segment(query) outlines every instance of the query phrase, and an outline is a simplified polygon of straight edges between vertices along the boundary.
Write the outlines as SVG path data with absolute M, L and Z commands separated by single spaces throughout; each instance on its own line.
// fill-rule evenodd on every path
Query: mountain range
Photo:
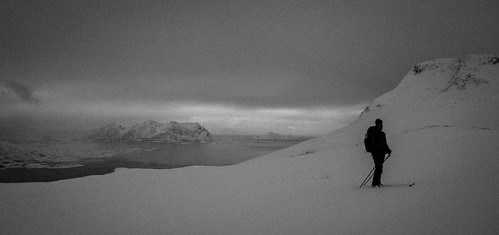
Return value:
M 93 134 L 88 137 L 89 139 L 103 141 L 144 142 L 165 142 L 174 143 L 197 142 L 208 142 L 212 141 L 212 137 L 209 131 L 198 123 L 181 123 L 173 121 L 166 123 L 161 123 L 151 120 L 145 122 L 136 124 L 130 127 L 127 127 L 116 123 L 112 123 L 100 128 Z

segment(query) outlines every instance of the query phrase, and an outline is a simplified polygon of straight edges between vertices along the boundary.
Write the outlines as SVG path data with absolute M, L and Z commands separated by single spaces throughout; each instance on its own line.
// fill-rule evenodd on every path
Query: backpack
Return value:
M 369 128 L 366 133 L 365 136 L 364 140 L 364 144 L 366 152 L 367 152 L 371 153 L 373 149 L 372 142 L 373 142 L 371 138 L 373 137 L 370 138 L 370 135 L 369 135 L 372 128 Z

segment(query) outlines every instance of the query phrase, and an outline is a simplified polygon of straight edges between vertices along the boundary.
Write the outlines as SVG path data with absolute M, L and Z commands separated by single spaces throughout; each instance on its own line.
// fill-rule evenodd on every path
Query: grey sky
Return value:
M 395 87 L 414 64 L 435 58 L 464 56 L 473 53 L 499 54 L 499 3 L 495 1 L 229 1 L 99 1 L 7 1 L 0 2 L 0 68 L 2 72 L 0 83 L 2 117 L 2 121 L 21 117 L 38 121 L 62 119 L 65 125 L 87 127 L 110 121 L 122 121 L 155 118 L 183 121 L 197 121 L 219 131 L 226 129 L 250 130 L 255 128 L 293 133 L 324 133 L 353 120 L 368 102 Z M 22 87 L 38 101 L 27 104 L 12 97 L 16 91 L 12 84 Z M 267 110 L 267 124 L 255 124 L 252 114 Z M 231 128 L 224 125 L 239 118 L 247 118 Z M 208 109 L 227 113 L 207 117 Z M 318 113 L 313 118 L 302 113 Z M 188 113 L 181 113 L 183 109 L 192 110 Z

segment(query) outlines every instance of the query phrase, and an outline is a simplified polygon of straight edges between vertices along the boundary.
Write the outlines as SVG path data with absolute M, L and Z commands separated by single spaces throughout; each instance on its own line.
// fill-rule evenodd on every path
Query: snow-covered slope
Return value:
M 110 124 L 101 128 L 94 134 L 89 137 L 89 139 L 111 141 L 139 141 L 162 142 L 171 142 L 175 143 L 186 142 L 208 142 L 212 140 L 210 133 L 198 123 L 181 123 L 177 122 L 161 123 L 151 120 L 134 125 L 128 128 L 115 124 Z
M 399 85 L 392 91 L 378 98 L 364 110 L 359 121 L 366 121 L 371 122 L 372 117 L 379 117 L 388 122 L 392 129 L 401 130 L 411 127 L 418 127 L 436 125 L 471 128 L 499 129 L 499 124 L 496 110 L 499 108 L 499 81 L 497 77 L 499 73 L 499 57 L 490 55 L 473 55 L 458 59 L 438 59 L 418 64 L 407 74 Z
M 119 234 L 123 233 L 176 234 L 495 234 L 499 229 L 499 202 L 497 198 L 499 178 L 498 118 L 497 99 L 499 78 L 497 57 L 474 55 L 460 60 L 452 59 L 436 60 L 420 64 L 407 75 L 396 89 L 375 100 L 356 122 L 332 133 L 239 165 L 222 167 L 191 167 L 179 169 L 159 170 L 121 169 L 113 174 L 50 183 L 6 184 L 0 185 L 1 217 L 1 234 L 36 233 L 49 234 L 80 233 Z M 385 164 L 382 180 L 387 187 L 373 189 L 369 187 L 358 189 L 359 185 L 373 166 L 370 156 L 364 152 L 362 144 L 363 134 L 376 118 L 383 118 L 389 145 L 393 151 L 392 156 Z M 413 182 L 417 184 L 413 187 L 406 186 Z

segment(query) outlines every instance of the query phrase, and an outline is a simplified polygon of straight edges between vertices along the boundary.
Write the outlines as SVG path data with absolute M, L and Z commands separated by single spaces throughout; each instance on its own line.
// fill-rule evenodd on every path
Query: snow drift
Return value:
M 1 185 L 0 199 L 3 203 L 0 212 L 0 234 L 34 233 L 78 233 L 229 234 L 480 234 L 492 234 L 498 232 L 499 202 L 497 198 L 499 137 L 497 114 L 498 100 L 499 67 L 497 56 L 473 55 L 462 59 L 440 59 L 419 64 L 407 74 L 397 88 L 373 101 L 355 122 L 330 134 L 235 166 L 217 167 L 194 167 L 166 170 L 121 169 L 113 174 L 48 183 L 8 184 Z M 362 141 L 365 131 L 378 117 L 384 120 L 388 142 L 394 154 L 386 164 L 382 180 L 387 187 L 374 189 L 358 187 L 373 165 L 370 156 L 364 151 Z M 406 187 L 415 181 L 415 187 Z

